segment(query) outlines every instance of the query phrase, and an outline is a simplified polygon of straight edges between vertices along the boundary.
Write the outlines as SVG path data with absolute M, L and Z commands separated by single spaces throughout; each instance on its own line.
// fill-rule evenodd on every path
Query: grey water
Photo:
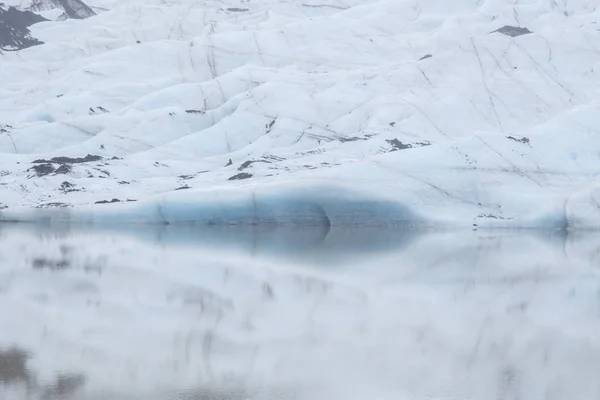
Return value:
M 0 224 L 0 400 L 199 399 L 363 400 L 442 399 L 505 400 L 530 399 L 600 399 L 600 278 L 600 234 L 592 232 L 540 231 L 388 229 L 359 228 L 221 227 L 132 226 L 115 228 Z

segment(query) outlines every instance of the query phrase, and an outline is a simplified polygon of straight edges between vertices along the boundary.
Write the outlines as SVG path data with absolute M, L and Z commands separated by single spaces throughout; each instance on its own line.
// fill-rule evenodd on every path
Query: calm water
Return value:
M 568 234 L 563 232 L 282 229 L 228 228 L 219 229 L 153 228 L 104 229 L 0 225 L 0 400 L 199 399 L 364 400 L 442 399 L 505 400 L 590 400 L 600 398 L 600 274 L 600 235 L 592 233 Z

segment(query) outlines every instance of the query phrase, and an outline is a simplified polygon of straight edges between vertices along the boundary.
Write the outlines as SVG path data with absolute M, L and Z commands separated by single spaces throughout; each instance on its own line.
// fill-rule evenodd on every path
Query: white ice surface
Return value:
M 600 10 L 593 0 L 549 1 L 402 0 L 240 1 L 192 1 L 89 0 L 90 7 L 108 10 L 90 19 L 40 23 L 32 27 L 32 34 L 47 44 L 0 56 L 0 129 L 0 162 L 0 207 L 7 207 L 0 218 L 29 220 L 48 217 L 33 207 L 50 203 L 69 204 L 68 218 L 138 220 L 165 222 L 155 215 L 157 207 L 170 210 L 173 221 L 204 222 L 211 220 L 239 223 L 237 213 L 259 197 L 271 204 L 281 198 L 343 213 L 359 210 L 358 216 L 330 217 L 331 223 L 424 223 L 436 225 L 600 228 L 596 189 L 600 165 L 600 142 L 598 132 L 600 68 Z M 89 153 L 106 157 L 104 162 L 75 165 L 69 174 L 38 177 L 29 170 L 34 159 L 61 156 L 82 157 Z M 515 38 L 492 32 L 506 25 L 528 27 L 533 33 Z M 276 217 L 278 223 L 295 223 L 305 216 L 290 205 Z M 385 221 L 367 216 L 381 214 L 381 202 L 402 210 Z M 132 204 L 88 205 L 112 198 L 138 200 Z M 390 152 L 395 139 L 413 148 Z M 227 180 L 242 171 L 253 175 L 248 180 Z M 340 191 L 339 204 L 323 202 L 323 198 L 333 198 Z M 69 182 L 77 191 L 61 191 L 62 182 Z M 258 161 L 247 168 L 238 170 L 245 161 Z

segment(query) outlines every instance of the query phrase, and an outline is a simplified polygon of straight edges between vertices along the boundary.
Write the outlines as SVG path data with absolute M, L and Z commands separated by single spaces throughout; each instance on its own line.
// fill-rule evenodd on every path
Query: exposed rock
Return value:
M 518 138 L 511 136 L 507 136 L 507 139 L 513 140 L 513 141 L 525 144 L 529 144 L 530 142 L 529 138 L 525 137 Z
M 66 164 L 62 164 L 53 172 L 56 174 L 66 174 L 70 172 L 71 172 L 72 168 L 71 166 Z
M 365 137 L 358 137 L 354 136 L 356 137 L 343 137 L 339 138 L 339 141 L 343 143 L 349 142 L 362 141 L 369 139 Z
M 57 202 L 49 202 L 51 203 L 46 203 L 38 205 L 37 208 L 63 208 L 70 207 L 70 205 L 65 203 Z
M 231 181 L 234 180 L 241 180 L 250 178 L 254 175 L 251 174 L 242 172 L 242 173 L 237 174 L 227 179 Z
M 431 144 L 428 142 L 418 142 L 411 144 L 405 144 L 396 138 L 394 139 L 389 139 L 385 141 L 393 147 L 390 151 L 395 151 L 419 147 L 429 146 Z
M 119 203 L 122 201 L 116 198 L 111 199 L 113 200 L 106 200 L 96 201 L 95 204 L 104 204 Z
M 105 170 L 98 168 L 94 168 L 94 169 L 107 176 L 111 176 L 111 174 L 106 170 Z M 106 176 L 100 176 L 100 178 L 104 178 Z
M 485 218 L 494 219 L 505 220 L 509 220 L 512 218 L 507 218 L 500 216 L 495 215 L 490 213 L 486 214 L 480 214 L 476 217 L 479 218 Z
M 55 170 L 54 166 L 53 165 L 49 163 L 44 163 L 46 164 L 39 164 L 32 167 L 27 170 L 28 171 L 32 171 L 36 173 L 38 177 L 40 177 L 48 175 L 54 172 Z
M 75 188 L 75 185 L 67 181 L 63 181 L 65 182 L 62 182 L 60 189 L 63 193 L 67 193 L 80 191 L 80 189 Z
M 270 161 L 262 160 L 248 160 L 243 163 L 242 163 L 238 169 L 240 171 L 241 171 L 249 167 L 254 163 L 271 163 Z
M 43 42 L 31 36 L 28 27 L 36 23 L 48 20 L 30 11 L 21 11 L 13 7 L 6 9 L 0 7 L 0 50 L 5 51 L 15 51 L 27 48 L 32 46 L 44 44 Z
M 392 146 L 392 150 L 390 151 L 395 151 L 399 150 L 408 149 L 414 147 L 410 144 L 405 144 L 399 140 L 397 139 L 391 139 L 385 141 Z
M 48 163 L 71 164 L 76 164 L 80 163 L 93 162 L 102 160 L 102 156 L 92 155 L 89 154 L 83 158 L 79 157 L 75 158 L 62 156 L 58 157 L 54 157 L 49 160 L 41 159 L 35 160 L 31 163 L 37 164 L 38 163 Z
M 93 115 L 99 113 L 106 113 L 110 112 L 106 109 L 100 106 L 98 106 L 94 108 L 92 107 L 89 108 L 89 115 Z
M 287 160 L 283 157 L 277 156 L 269 154 L 264 154 L 266 155 L 262 155 L 262 158 L 268 160 L 277 162 Z
M 179 175 L 178 178 L 184 180 L 188 180 L 192 179 L 198 175 L 201 174 L 209 172 L 208 170 L 203 170 L 205 171 L 201 171 L 194 173 L 196 174 L 189 174 Z
M 524 35 L 534 33 L 527 28 L 523 27 L 518 27 L 506 25 L 502 27 L 492 32 L 493 33 L 499 33 L 512 37 L 516 37 Z
M 270 123 L 265 126 L 267 134 L 268 133 L 270 133 L 276 121 L 276 119 L 275 119 L 270 122 Z
M 10 125 L 6 124 L 0 124 L 0 133 L 8 133 L 10 129 L 14 128 Z
M 52 10 L 58 8 L 64 10 L 64 15 L 63 19 L 69 18 L 74 19 L 84 19 L 96 15 L 96 14 L 90 7 L 80 0 L 33 0 L 29 9 L 30 10 L 35 12 Z

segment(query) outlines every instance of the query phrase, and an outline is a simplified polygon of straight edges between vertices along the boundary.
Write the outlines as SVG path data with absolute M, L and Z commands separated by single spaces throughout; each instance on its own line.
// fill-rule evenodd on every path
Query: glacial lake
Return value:
M 5 400 L 306 400 L 566 400 L 590 400 L 600 398 L 600 234 L 589 232 L 537 231 L 286 228 L 214 228 L 133 226 L 110 228 L 0 224 L 0 399 Z

